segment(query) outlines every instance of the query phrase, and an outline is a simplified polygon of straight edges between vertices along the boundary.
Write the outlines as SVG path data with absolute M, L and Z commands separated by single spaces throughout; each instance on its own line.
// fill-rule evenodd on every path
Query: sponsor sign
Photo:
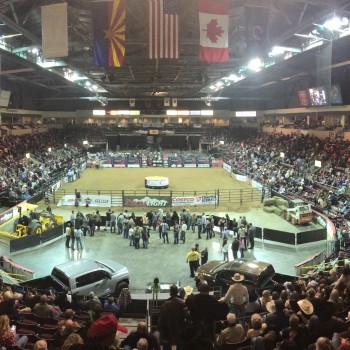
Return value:
M 243 176 L 243 175 L 236 174 L 235 176 L 237 181 L 246 182 L 247 180 L 247 176 Z
M 224 162 L 223 163 L 223 169 L 229 172 L 230 174 L 232 171 L 232 167 L 228 164 Z
M 0 225 L 4 224 L 5 223 L 13 218 L 13 209 L 9 209 L 9 210 L 3 213 L 1 213 L 0 218 Z
M 170 156 L 168 159 L 168 163 L 169 167 L 178 168 L 183 167 L 183 158 L 178 156 Z
M 206 168 L 210 167 L 210 158 L 208 157 L 197 157 L 197 166 L 200 168 Z
M 211 162 L 211 166 L 214 167 L 223 167 L 223 160 L 221 159 L 213 159 Z
M 151 196 L 153 197 L 147 196 L 124 196 L 124 201 L 123 206 L 126 207 L 169 207 L 171 203 L 171 197 L 169 196 Z
M 183 158 L 183 164 L 185 168 L 193 168 L 197 167 L 197 158 L 193 156 L 191 157 L 192 156 L 188 156 Z
M 126 161 L 125 157 L 114 157 L 113 160 L 113 167 L 121 168 L 125 168 L 126 166 Z
M 214 195 L 208 195 L 204 196 L 186 196 L 178 197 L 180 196 L 172 197 L 172 206 L 196 205 L 209 205 L 216 204 L 217 202 L 217 197 Z
M 111 196 L 105 195 L 81 195 L 80 201 L 79 202 L 79 206 L 86 206 L 86 204 L 93 207 L 111 207 Z M 59 201 L 57 205 L 58 206 L 68 205 L 73 206 L 75 205 L 75 201 L 76 199 L 75 195 L 64 195 Z
M 127 167 L 130 168 L 139 168 L 141 165 L 141 159 L 139 158 L 128 157 L 127 160 Z

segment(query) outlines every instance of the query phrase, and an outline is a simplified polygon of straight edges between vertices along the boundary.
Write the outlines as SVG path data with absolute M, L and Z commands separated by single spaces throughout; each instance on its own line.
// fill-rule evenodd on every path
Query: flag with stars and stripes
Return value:
M 148 57 L 151 59 L 158 59 L 162 58 L 169 59 L 177 59 L 179 55 L 178 17 L 179 4 L 179 0 L 148 0 Z

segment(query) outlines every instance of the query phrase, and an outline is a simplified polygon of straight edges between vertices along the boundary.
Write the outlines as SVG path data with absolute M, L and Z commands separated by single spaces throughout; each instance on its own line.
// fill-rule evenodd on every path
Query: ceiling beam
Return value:
M 32 68 L 22 68 L 18 69 L 8 70 L 4 71 L 0 71 L 0 75 L 17 74 L 27 72 L 32 72 L 35 70 Z
M 33 42 L 33 43 L 41 46 L 41 40 L 33 34 L 13 21 L 6 16 L 4 14 L 0 13 L 0 21 L 1 21 L 7 25 L 8 27 L 21 34 L 25 37 Z

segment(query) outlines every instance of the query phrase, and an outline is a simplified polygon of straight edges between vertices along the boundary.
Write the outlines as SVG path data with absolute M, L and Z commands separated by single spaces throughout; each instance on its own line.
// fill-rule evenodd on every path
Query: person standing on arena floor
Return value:
M 255 243 L 254 241 L 256 233 L 256 228 L 251 222 L 248 226 L 248 233 L 247 231 L 250 246 L 249 247 L 250 249 L 254 249 L 254 243 Z
M 170 210 L 167 210 L 166 213 L 165 218 L 167 225 L 168 223 L 169 229 L 171 225 L 171 215 L 172 217 Z
M 74 230 L 75 224 L 75 218 L 74 211 L 75 210 L 71 211 L 70 218 L 71 224 L 71 226 Z
M 92 214 L 90 214 L 88 222 L 88 224 L 90 228 L 90 236 L 93 237 L 95 232 L 96 222 L 95 216 Z
M 247 231 L 245 227 L 246 226 L 240 225 L 239 231 L 238 232 L 239 240 L 243 239 L 244 240 L 244 244 L 245 248 L 247 246 L 246 239 Z
M 113 210 L 111 213 L 111 220 L 110 224 L 111 228 L 111 233 L 116 233 L 116 220 L 117 220 L 116 215 Z
M 66 236 L 66 242 L 65 244 L 66 248 L 69 248 L 69 244 L 71 236 L 71 224 L 72 223 L 68 222 L 65 232 Z
M 229 261 L 228 254 L 229 247 L 227 239 L 224 239 L 222 248 L 223 258 L 224 261 Z
M 134 232 L 135 232 L 133 228 L 131 226 L 128 230 L 129 240 L 129 246 L 133 246 L 134 244 Z
M 140 244 L 138 243 L 140 243 L 141 233 L 140 227 L 136 226 L 134 229 L 134 245 L 135 249 L 139 249 L 140 248 Z
M 183 222 L 182 220 L 181 231 L 180 238 L 182 241 L 184 245 L 186 238 L 187 225 L 184 220 Z
M 211 227 L 211 223 L 210 216 L 206 221 L 205 226 L 206 238 L 208 241 L 209 237 L 210 239 L 212 238 Z
M 240 254 L 240 258 L 244 258 L 244 252 L 246 249 L 245 241 L 243 237 L 242 239 L 240 236 L 239 243 L 239 248 Z
M 128 239 L 129 237 L 129 219 L 126 217 L 124 217 L 123 222 L 123 235 L 124 239 Z
M 208 259 L 208 250 L 206 246 L 205 248 L 202 252 L 201 250 L 201 265 L 203 265 L 207 263 Z
M 178 223 L 176 221 L 173 228 L 174 240 L 174 244 L 178 244 L 179 242 L 179 234 L 180 228 Z
M 198 239 L 201 239 L 201 235 L 203 226 L 202 225 L 202 218 L 199 214 L 197 217 L 198 236 Z
M 192 248 L 190 252 L 187 254 L 186 258 L 186 262 L 189 263 L 190 273 L 190 277 L 193 278 L 195 277 L 195 273 L 197 265 L 197 261 L 199 261 L 200 257 L 199 253 L 194 249 L 196 248 Z
M 122 212 L 118 215 L 117 220 L 117 225 L 118 235 L 121 235 L 123 232 L 123 226 L 124 216 Z
M 197 216 L 195 213 L 191 215 L 191 223 L 190 221 L 191 228 L 193 233 L 195 233 L 195 228 L 197 221 Z
M 162 235 L 163 239 L 163 243 L 169 243 L 168 233 L 169 229 L 169 227 L 167 223 L 166 224 L 166 219 L 164 218 L 162 223 L 160 224 L 161 228 Z
M 111 209 L 107 209 L 109 210 L 106 213 L 106 222 L 104 231 L 106 231 L 109 226 L 110 228 L 111 218 Z
M 98 209 L 96 212 L 96 222 L 97 230 L 100 231 L 102 220 L 101 215 Z
M 79 246 L 82 251 L 83 248 L 81 238 L 83 236 L 83 232 L 81 228 L 80 227 L 74 230 L 74 234 L 76 242 L 77 250 L 79 250 Z
M 148 230 L 147 226 L 144 225 L 142 228 L 142 233 L 141 233 L 143 244 L 143 248 L 147 249 L 148 247 L 148 234 L 147 230 Z
M 236 235 L 237 237 L 238 233 L 238 223 L 235 218 L 232 220 L 232 228 L 234 235 Z
M 71 249 L 74 250 L 75 236 L 75 230 L 72 226 L 71 231 L 70 237 L 71 245 Z
M 232 253 L 233 253 L 233 257 L 234 259 L 238 259 L 239 242 L 238 238 L 236 237 L 234 237 L 231 247 Z

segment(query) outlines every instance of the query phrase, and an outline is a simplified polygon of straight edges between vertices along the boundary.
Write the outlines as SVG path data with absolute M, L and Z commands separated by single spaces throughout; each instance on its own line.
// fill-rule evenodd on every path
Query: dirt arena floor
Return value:
M 213 195 L 216 189 L 223 190 L 245 190 L 249 191 L 253 189 L 250 185 L 233 179 L 231 174 L 221 168 L 179 168 L 175 169 L 169 168 L 105 168 L 101 169 L 86 169 L 81 175 L 80 179 L 71 183 L 65 184 L 63 188 L 68 194 L 74 194 L 75 188 L 83 194 L 92 190 L 111 191 L 123 190 L 130 191 L 146 191 L 144 184 L 144 178 L 148 176 L 165 176 L 169 178 L 169 189 L 149 190 L 149 194 L 159 195 L 160 194 L 168 195 L 170 191 L 176 191 L 176 195 L 181 195 L 178 191 L 189 191 L 196 192 L 196 195 Z M 252 196 L 247 194 L 247 203 L 239 204 L 226 204 L 217 206 L 200 206 L 192 207 L 193 211 L 200 211 L 204 209 L 210 207 L 211 210 L 222 211 L 228 210 L 243 211 L 250 207 L 259 207 L 262 205 L 257 201 L 251 202 L 250 197 Z M 189 192 L 183 195 L 191 195 Z M 60 199 L 56 197 L 56 202 Z

